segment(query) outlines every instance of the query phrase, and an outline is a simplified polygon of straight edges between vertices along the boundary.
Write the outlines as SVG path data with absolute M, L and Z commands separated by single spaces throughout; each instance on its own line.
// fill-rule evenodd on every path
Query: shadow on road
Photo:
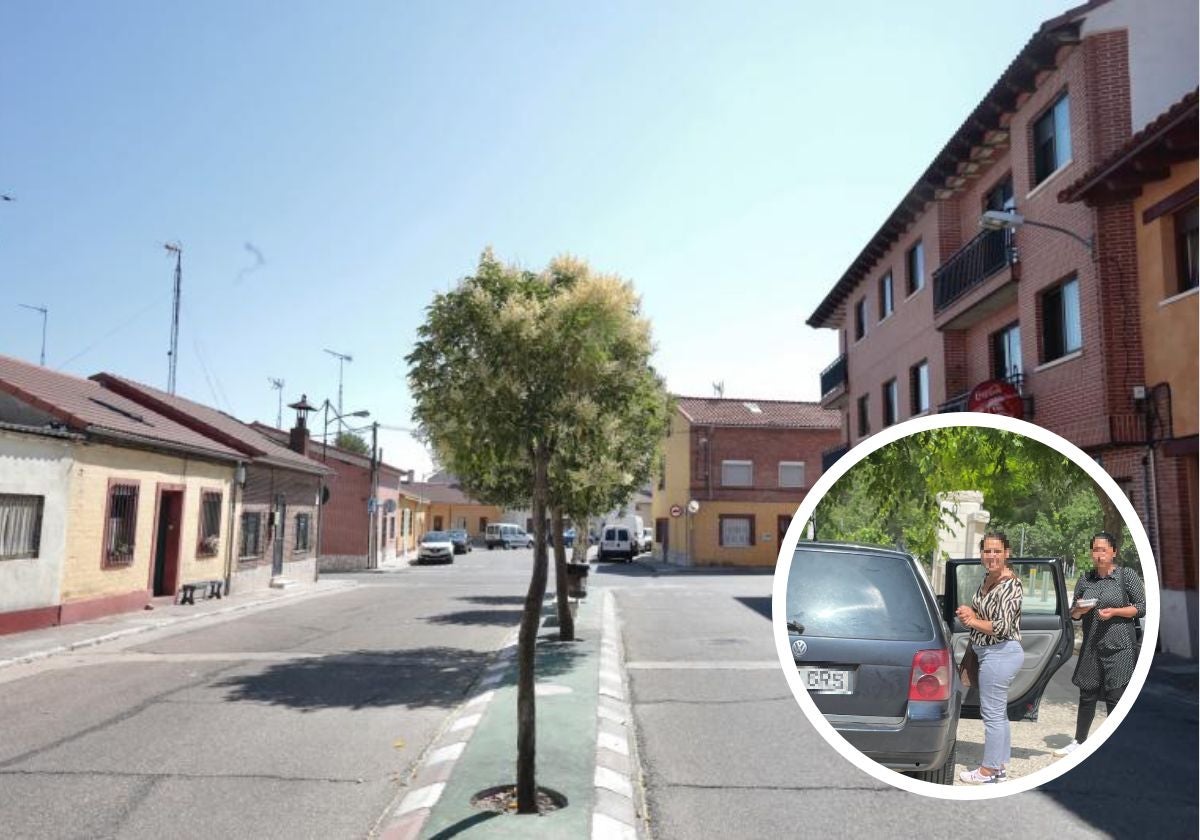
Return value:
M 457 599 L 463 601 L 470 603 L 486 605 L 523 605 L 525 599 L 524 596 L 503 596 L 476 595 L 472 596 L 462 596 Z
M 735 600 L 769 620 L 771 619 L 771 597 L 736 597 Z
M 514 626 L 519 623 L 522 613 L 521 609 L 499 610 L 480 610 L 464 610 L 425 617 L 423 620 L 432 624 L 443 625 L 509 626 Z
M 408 650 L 382 651 L 361 651 L 278 663 L 261 672 L 230 677 L 216 684 L 218 688 L 229 688 L 226 701 L 263 703 L 309 711 L 330 708 L 360 709 L 398 706 L 449 708 L 461 702 L 483 668 L 493 661 L 492 652 L 443 647 L 424 647 Z M 540 679 L 555 676 L 571 669 L 580 654 L 565 647 L 538 655 L 536 676 Z M 502 685 L 516 684 L 516 668 L 510 668 L 504 675 Z

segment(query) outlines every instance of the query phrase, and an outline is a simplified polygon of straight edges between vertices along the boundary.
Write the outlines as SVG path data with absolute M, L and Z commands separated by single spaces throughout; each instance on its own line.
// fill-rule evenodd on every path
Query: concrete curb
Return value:
M 597 713 L 597 739 L 594 782 L 595 800 L 591 826 L 591 840 L 637 840 L 638 810 L 635 801 L 633 774 L 634 757 L 631 748 L 632 716 L 621 663 L 620 636 L 614 599 L 611 592 L 605 590 L 602 611 L 602 626 Z
M 351 581 L 337 581 L 322 585 L 281 592 L 270 597 L 222 607 L 190 615 L 175 616 L 155 621 L 142 622 L 136 625 L 96 636 L 0 660 L 0 669 L 12 666 L 31 663 L 55 656 L 164 628 L 195 622 L 203 619 L 245 611 L 260 607 L 281 606 L 281 602 L 327 595 L 338 591 L 358 587 L 359 583 Z
M 492 662 L 483 671 L 473 688 L 476 694 L 445 720 L 441 729 L 415 763 L 410 785 L 389 807 L 377 827 L 378 833 L 371 833 L 382 840 L 416 840 L 420 835 L 466 747 L 505 676 L 516 663 L 518 628 L 511 630 Z

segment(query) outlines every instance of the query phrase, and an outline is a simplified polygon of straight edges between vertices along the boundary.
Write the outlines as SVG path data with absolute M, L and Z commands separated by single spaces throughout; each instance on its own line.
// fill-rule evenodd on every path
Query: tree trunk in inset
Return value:
M 557 614 L 559 625 L 559 638 L 563 641 L 574 641 L 574 622 L 569 603 L 566 552 L 562 537 L 564 521 L 563 510 L 559 505 L 552 508 L 551 533 L 555 535 L 554 544 L 554 556 L 556 583 L 556 594 Z
M 545 596 L 548 568 L 545 534 L 548 454 L 543 444 L 538 444 L 534 456 L 535 473 L 532 506 L 535 539 L 532 576 L 524 605 L 518 640 L 518 683 L 517 706 L 518 722 L 517 745 L 517 794 L 518 814 L 537 814 L 536 754 L 535 659 L 536 646 L 542 607 Z

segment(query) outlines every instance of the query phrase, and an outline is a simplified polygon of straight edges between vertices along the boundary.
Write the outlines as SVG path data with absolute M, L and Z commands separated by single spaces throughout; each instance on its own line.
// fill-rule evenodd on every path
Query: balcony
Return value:
M 846 443 L 822 453 L 822 474 L 828 471 L 838 459 L 848 452 L 849 447 Z
M 1022 399 L 1024 406 L 1024 419 L 1031 422 L 1035 414 L 1034 407 L 1035 403 L 1033 395 L 1026 392 L 1026 381 L 1023 373 L 1014 373 L 1002 379 L 1015 386 Z M 937 413 L 963 412 L 968 411 L 968 403 L 972 388 L 948 400 L 937 407 Z
M 1017 261 L 1010 230 L 983 230 L 933 272 L 933 285 L 935 324 L 938 329 L 962 329 L 1015 300 L 1016 294 L 1012 281 L 1017 279 Z M 987 282 L 996 276 L 997 281 Z
M 834 408 L 839 406 L 845 399 L 847 392 L 847 356 L 843 354 L 820 374 L 821 396 L 821 405 L 825 408 Z

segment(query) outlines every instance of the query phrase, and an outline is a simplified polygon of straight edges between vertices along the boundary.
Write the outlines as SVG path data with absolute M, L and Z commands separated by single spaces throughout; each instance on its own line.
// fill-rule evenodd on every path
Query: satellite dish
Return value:
M 687 505 L 687 509 L 688 513 L 693 514 L 697 513 L 700 508 L 700 503 L 696 500 L 690 500 Z

